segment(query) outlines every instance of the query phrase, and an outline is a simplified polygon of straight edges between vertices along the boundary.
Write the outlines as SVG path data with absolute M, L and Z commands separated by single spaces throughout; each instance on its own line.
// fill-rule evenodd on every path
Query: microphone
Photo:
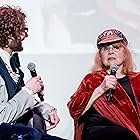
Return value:
M 36 68 L 35 70 L 36 66 L 34 63 L 30 62 L 27 66 L 27 67 L 30 71 L 32 77 L 36 77 L 37 75 Z M 38 91 L 38 96 L 42 102 L 43 101 L 44 101 L 43 95 L 39 92 Z M 43 87 L 42 86 L 42 88 L 43 88 Z
M 112 64 L 110 67 L 110 75 L 112 75 L 116 76 L 116 71 L 118 70 L 118 66 L 116 64 Z M 107 95 L 107 100 L 108 102 L 112 101 L 112 98 L 113 94 L 112 96 L 113 89 L 111 87 L 108 91 L 106 97 Z

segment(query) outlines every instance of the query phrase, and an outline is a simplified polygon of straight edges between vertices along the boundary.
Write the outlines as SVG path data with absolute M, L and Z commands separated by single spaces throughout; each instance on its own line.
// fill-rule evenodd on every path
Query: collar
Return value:
M 7 52 L 1 48 L 0 49 L 0 56 L 4 62 L 5 63 L 11 68 L 10 63 L 10 59 L 12 55 L 11 55 Z

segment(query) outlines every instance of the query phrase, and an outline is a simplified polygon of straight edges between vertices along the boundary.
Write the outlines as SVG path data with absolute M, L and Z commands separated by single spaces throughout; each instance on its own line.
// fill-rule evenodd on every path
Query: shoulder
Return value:
M 85 79 L 95 78 L 99 79 L 104 77 L 106 74 L 104 71 L 96 71 L 94 72 L 88 73 L 85 77 Z
M 140 72 L 132 72 L 128 74 L 128 77 L 131 79 L 138 79 L 136 78 L 140 79 Z
M 101 80 L 105 77 L 106 73 L 103 71 L 97 71 L 93 72 L 86 74 L 83 80 L 87 82 L 94 82 L 97 81 L 95 82 L 101 81 L 103 81 Z

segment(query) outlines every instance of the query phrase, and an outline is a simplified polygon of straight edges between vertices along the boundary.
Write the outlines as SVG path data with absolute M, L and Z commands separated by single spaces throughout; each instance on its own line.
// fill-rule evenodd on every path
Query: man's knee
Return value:
M 41 140 L 41 133 L 36 129 L 20 125 L 12 125 L 5 123 L 4 123 L 0 125 L 0 140 L 16 140 L 19 138 L 17 137 L 22 138 L 25 140 Z

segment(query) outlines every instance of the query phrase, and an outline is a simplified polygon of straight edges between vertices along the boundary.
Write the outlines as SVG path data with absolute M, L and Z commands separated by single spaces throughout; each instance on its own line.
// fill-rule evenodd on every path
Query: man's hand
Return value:
M 46 125 L 46 129 L 47 131 L 53 128 L 55 128 L 57 124 L 58 124 L 60 120 L 57 114 L 56 110 L 55 110 L 53 111 L 52 111 L 48 114 L 50 118 L 49 124 L 51 125 L 47 126 Z
M 33 77 L 28 80 L 25 86 L 26 87 L 31 90 L 32 90 L 34 94 L 42 91 L 43 90 L 42 87 L 44 87 L 43 82 L 44 81 L 42 81 L 40 76 L 35 76 L 37 77 Z

